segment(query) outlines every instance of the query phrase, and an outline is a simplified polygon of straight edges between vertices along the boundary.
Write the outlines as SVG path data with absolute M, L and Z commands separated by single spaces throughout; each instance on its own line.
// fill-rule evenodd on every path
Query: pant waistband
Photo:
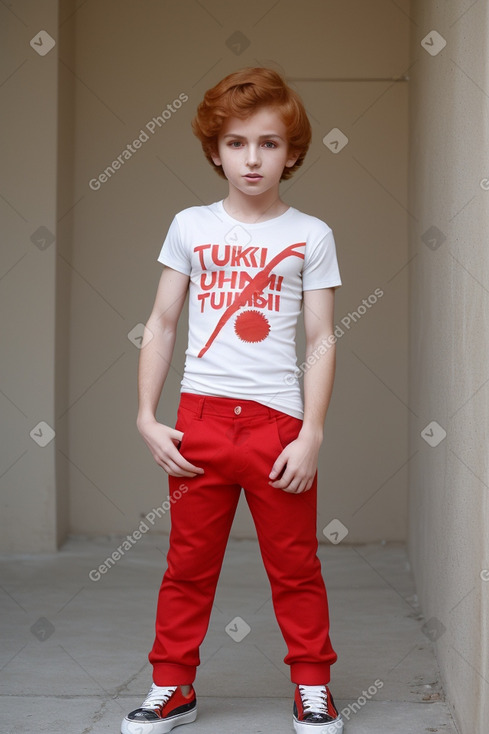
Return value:
M 226 417 L 256 417 L 271 418 L 281 414 L 280 412 L 263 404 L 253 401 L 236 398 L 209 396 L 182 392 L 180 396 L 180 406 L 186 409 L 192 410 L 199 418 L 205 415 L 210 415 Z

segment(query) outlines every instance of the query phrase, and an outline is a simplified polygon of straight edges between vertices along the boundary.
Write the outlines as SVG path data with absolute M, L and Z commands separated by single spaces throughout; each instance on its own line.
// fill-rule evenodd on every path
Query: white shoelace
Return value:
M 147 697 L 141 706 L 144 709 L 157 709 L 164 706 L 176 690 L 177 687 L 161 687 L 157 686 L 153 683 Z
M 329 714 L 327 704 L 327 695 L 325 686 L 309 686 L 299 685 L 302 700 L 304 709 L 309 713 L 313 712 L 323 714 Z

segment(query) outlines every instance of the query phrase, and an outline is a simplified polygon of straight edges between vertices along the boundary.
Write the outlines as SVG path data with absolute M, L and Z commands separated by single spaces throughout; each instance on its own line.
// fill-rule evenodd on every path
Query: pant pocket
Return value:
M 280 445 L 284 449 L 289 444 L 296 439 L 302 427 L 302 420 L 286 414 L 282 413 L 276 416 L 275 421 L 276 429 Z
M 182 453 L 184 448 L 188 441 L 189 435 L 189 431 L 196 417 L 193 411 L 180 407 L 179 408 L 177 414 L 177 420 L 175 425 L 175 429 L 182 432 L 184 434 L 181 440 L 177 445 L 178 450 Z

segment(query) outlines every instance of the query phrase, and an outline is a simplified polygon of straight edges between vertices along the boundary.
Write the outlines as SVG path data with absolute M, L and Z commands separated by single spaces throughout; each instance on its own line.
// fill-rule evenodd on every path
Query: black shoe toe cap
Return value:
M 127 718 L 132 721 L 154 721 L 159 719 L 158 715 L 153 711 L 148 709 L 144 709 L 138 708 L 128 714 Z

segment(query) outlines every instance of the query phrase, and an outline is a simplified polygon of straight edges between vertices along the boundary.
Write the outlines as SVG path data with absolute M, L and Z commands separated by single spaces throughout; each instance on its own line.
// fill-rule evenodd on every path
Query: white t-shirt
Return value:
M 189 331 L 184 374 L 181 386 L 182 392 L 253 400 L 298 418 L 303 418 L 303 403 L 296 371 L 297 360 L 295 342 L 297 320 L 301 310 L 303 291 L 341 286 L 341 282 L 332 230 L 325 222 L 291 207 L 280 216 L 258 223 L 239 222 L 230 216 L 220 201 L 210 205 L 186 208 L 174 217 L 158 258 L 164 265 L 190 276 L 189 301 Z

